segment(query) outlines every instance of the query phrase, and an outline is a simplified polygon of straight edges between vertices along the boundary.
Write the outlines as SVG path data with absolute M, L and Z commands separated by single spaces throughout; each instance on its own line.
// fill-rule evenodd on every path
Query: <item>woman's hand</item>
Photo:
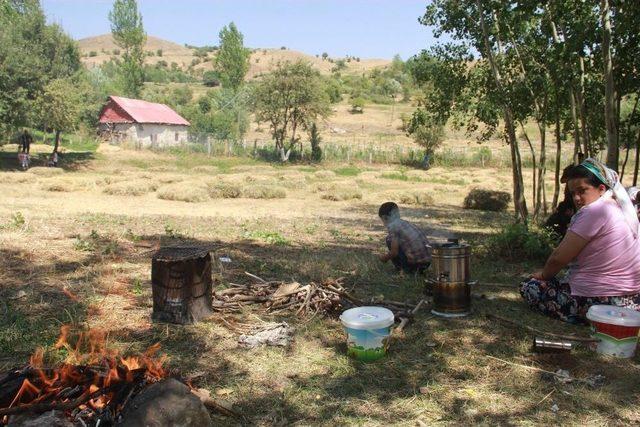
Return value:
M 543 281 L 547 280 L 544 278 L 543 271 L 541 270 L 532 274 L 532 278 L 538 280 Z

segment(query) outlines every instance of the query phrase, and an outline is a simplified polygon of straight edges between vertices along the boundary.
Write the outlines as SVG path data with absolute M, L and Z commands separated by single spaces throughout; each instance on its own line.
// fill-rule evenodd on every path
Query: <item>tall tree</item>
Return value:
M 57 25 L 48 25 L 38 0 L 0 0 L 0 134 L 12 131 L 21 126 L 35 125 L 34 103 L 47 83 L 53 79 L 67 77 L 77 72 L 81 67 L 79 51 L 76 43 Z
M 329 101 L 320 74 L 308 63 L 299 61 L 294 63 L 279 63 L 274 70 L 260 81 L 255 88 L 253 107 L 257 121 L 268 123 L 281 161 L 287 161 L 295 145 L 300 142 L 298 133 L 299 129 L 308 130 L 316 119 L 326 117 L 330 114 Z
M 141 92 L 144 82 L 144 47 L 146 40 L 146 34 L 143 27 L 142 16 L 139 12 L 136 0 L 114 0 L 113 7 L 109 14 L 109 19 L 111 23 L 111 29 L 114 41 L 123 51 L 122 60 L 120 67 L 124 93 L 128 96 L 133 97 L 140 97 Z
M 49 127 L 55 130 L 55 140 L 54 151 L 58 150 L 61 132 L 74 130 L 78 125 L 83 106 L 83 98 L 78 81 L 68 78 L 61 78 L 59 79 L 54 79 L 45 86 L 43 91 L 36 103 L 36 110 L 41 120 Z
M 611 45 L 611 16 L 609 0 L 601 0 L 601 15 L 603 34 L 602 46 L 605 88 L 605 110 L 604 108 L 607 140 L 607 166 L 612 169 L 618 171 L 618 161 L 619 155 L 616 116 L 616 97 L 614 84 Z
M 219 75 L 223 87 L 232 89 L 236 92 L 242 84 L 249 67 L 250 50 L 244 47 L 243 42 L 243 36 L 232 21 L 228 26 L 223 27 L 219 34 L 219 49 L 215 58 L 215 68 Z

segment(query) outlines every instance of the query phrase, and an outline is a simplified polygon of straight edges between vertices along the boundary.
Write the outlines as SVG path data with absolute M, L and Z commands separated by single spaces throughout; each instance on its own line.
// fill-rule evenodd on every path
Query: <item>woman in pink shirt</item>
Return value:
M 588 159 L 570 172 L 567 184 L 578 210 L 572 218 L 566 235 L 547 261 L 543 270 L 534 273 L 529 281 L 522 283 L 520 292 L 530 307 L 550 316 L 572 323 L 582 323 L 590 306 L 596 304 L 608 304 L 640 310 L 640 246 L 638 218 L 628 195 L 620 183 L 615 172 L 593 159 Z M 560 281 L 556 276 L 565 266 L 569 266 L 568 280 Z

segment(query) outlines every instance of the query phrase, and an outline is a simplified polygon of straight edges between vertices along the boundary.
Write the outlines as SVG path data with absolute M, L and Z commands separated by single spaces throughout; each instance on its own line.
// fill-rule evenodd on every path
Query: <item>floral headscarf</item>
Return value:
M 603 196 L 615 200 L 620 207 L 624 215 L 625 219 L 635 238 L 639 235 L 640 223 L 634 206 L 627 192 L 620 182 L 618 175 L 615 171 L 607 167 L 599 161 L 593 158 L 589 158 L 579 165 L 585 168 L 594 174 L 598 180 L 608 187 L 608 189 Z

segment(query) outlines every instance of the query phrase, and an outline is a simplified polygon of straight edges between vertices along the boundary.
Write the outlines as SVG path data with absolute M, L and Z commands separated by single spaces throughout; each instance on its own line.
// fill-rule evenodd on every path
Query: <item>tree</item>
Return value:
M 299 142 L 297 131 L 301 128 L 305 130 L 310 128 L 311 124 L 318 118 L 323 118 L 328 116 L 330 112 L 329 103 L 320 74 L 308 62 L 298 61 L 294 63 L 286 62 L 280 63 L 255 86 L 253 110 L 257 121 L 269 123 L 272 136 L 275 142 L 275 147 L 283 162 L 287 161 L 295 144 Z
M 122 62 L 120 64 L 120 69 L 124 91 L 125 95 L 136 98 L 140 97 L 142 88 L 144 83 L 144 60 L 145 56 L 144 47 L 146 40 L 146 34 L 143 27 L 142 17 L 138 10 L 137 4 L 136 0 L 115 0 L 112 9 L 109 14 L 109 19 L 111 23 L 111 30 L 115 44 L 123 50 Z
M 206 86 L 211 87 L 215 87 L 220 85 L 220 78 L 218 72 L 212 70 L 208 70 L 203 73 L 203 84 Z
M 235 92 L 242 84 L 249 67 L 250 50 L 244 47 L 243 42 L 243 36 L 232 21 L 228 26 L 223 27 L 219 34 L 220 46 L 216 57 L 214 66 L 219 75 L 223 87 L 230 88 Z
M 311 158 L 313 162 L 320 162 L 322 159 L 322 149 L 320 148 L 321 138 L 315 121 L 311 126 L 309 130 L 309 135 L 311 147 Z
M 55 139 L 54 152 L 58 152 L 61 132 L 75 129 L 79 122 L 82 109 L 83 97 L 78 88 L 78 82 L 68 78 L 62 78 L 53 80 L 46 85 L 43 92 L 36 103 L 38 114 L 43 123 L 55 130 Z
M 359 96 L 354 98 L 351 101 L 351 110 L 350 110 L 352 114 L 362 114 L 365 104 L 365 99 Z
M 57 25 L 47 25 L 45 17 L 38 1 L 34 0 L 11 1 L 7 0 L 0 0 L 0 136 L 4 133 L 12 131 L 21 126 L 32 125 L 35 118 L 34 103 L 47 83 L 52 79 L 69 77 L 81 68 L 79 51 L 76 43 Z

